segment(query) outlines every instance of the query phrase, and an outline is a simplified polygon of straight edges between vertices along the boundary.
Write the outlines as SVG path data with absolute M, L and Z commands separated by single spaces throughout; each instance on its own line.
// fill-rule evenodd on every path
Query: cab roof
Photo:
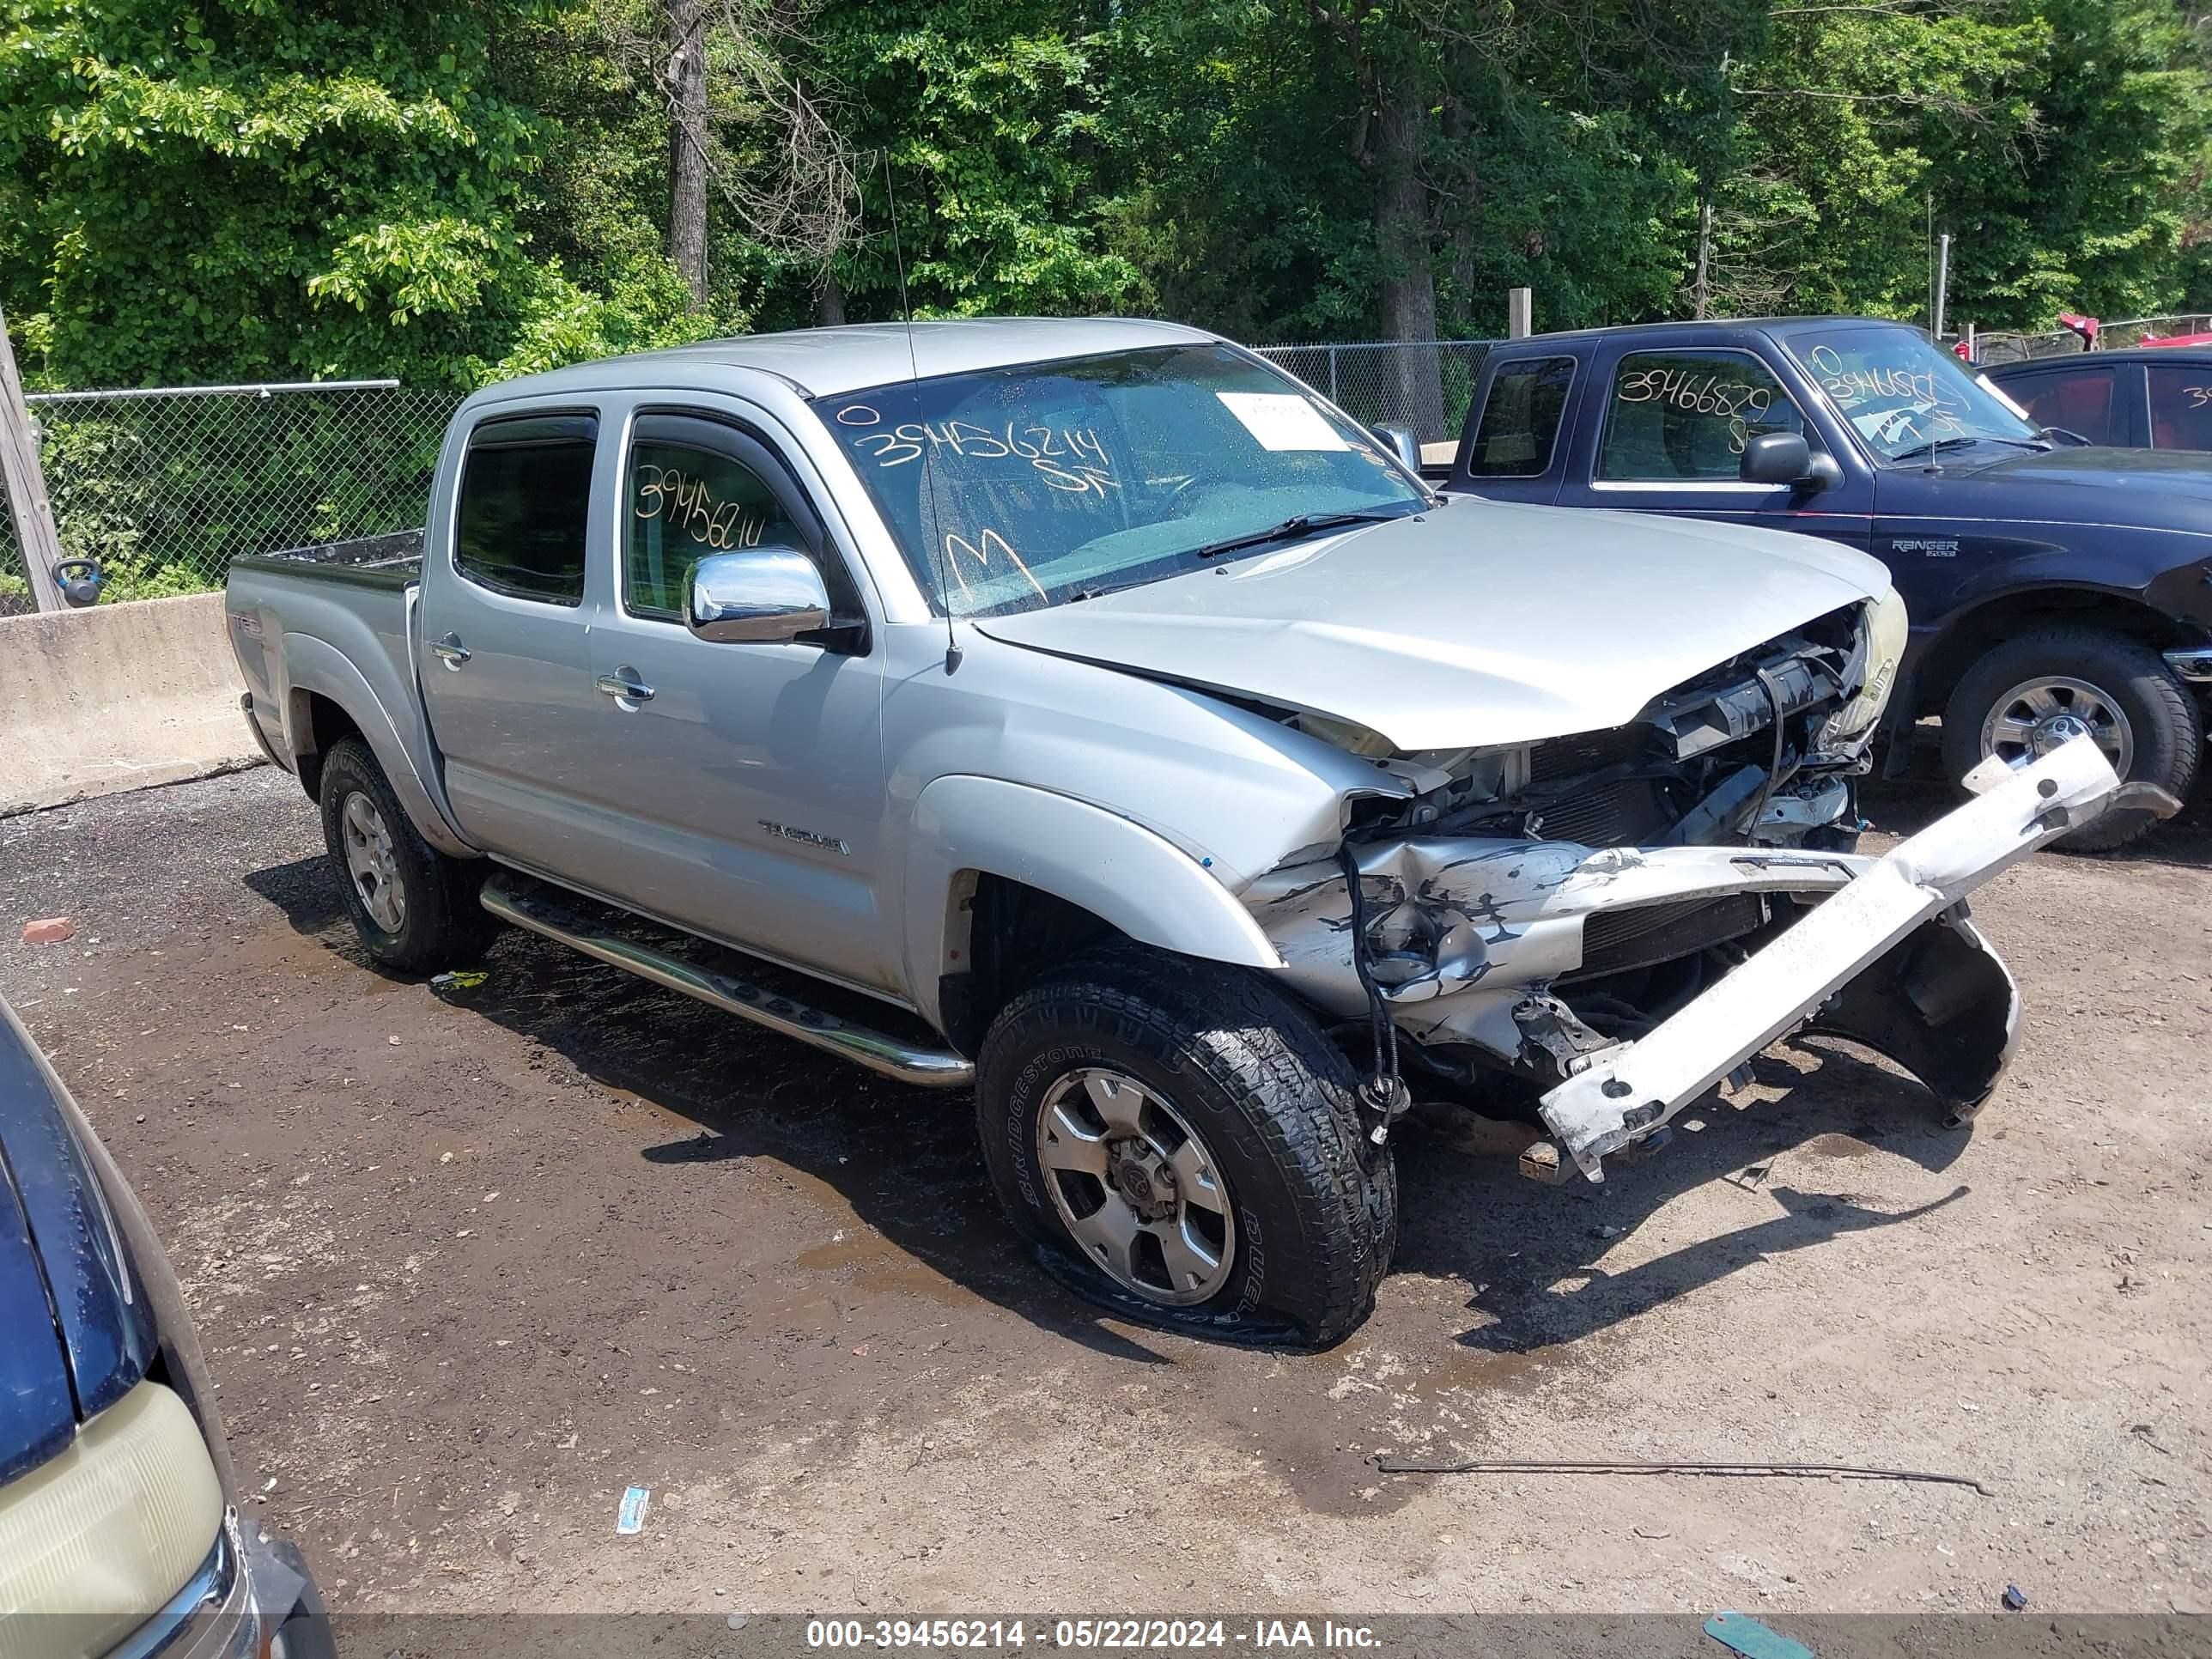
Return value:
M 1214 343 L 1219 337 L 1182 325 L 1138 319 L 989 318 L 842 325 L 728 338 L 592 362 L 501 384 L 500 396 L 554 394 L 701 382 L 720 368 L 772 374 L 808 398 L 831 395 L 901 381 L 1149 347 Z
M 1494 343 L 1497 346 L 1518 349 L 1539 342 L 1571 342 L 1600 338 L 1665 340 L 1694 335 L 1708 336 L 1752 332 L 1783 336 L 1805 330 L 1848 326 L 1896 327 L 1925 335 L 1918 325 L 1887 319 L 1844 315 L 1726 318 L 1595 326 L 1583 329 L 1555 331 Z

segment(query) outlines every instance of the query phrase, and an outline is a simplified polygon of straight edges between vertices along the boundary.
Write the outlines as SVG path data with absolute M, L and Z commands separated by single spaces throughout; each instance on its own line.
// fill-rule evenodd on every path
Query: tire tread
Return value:
M 1064 1249 L 1055 1229 L 1032 1214 L 1005 1176 L 1000 1129 L 1013 1062 L 1001 1034 L 1042 1018 L 1056 1026 L 1103 1019 L 1118 1037 L 1148 1050 L 1173 1052 L 1200 1070 L 1232 1105 L 1294 1190 L 1321 1200 L 1300 1209 L 1298 1251 L 1307 1282 L 1262 1294 L 1295 1324 L 1304 1344 L 1326 1347 L 1343 1339 L 1367 1316 L 1388 1267 L 1398 1222 L 1395 1174 L 1388 1150 L 1375 1146 L 1362 1131 L 1352 1068 L 1301 1006 L 1249 970 L 1118 945 L 1085 955 L 1012 1000 L 994 1023 L 978 1068 L 978 1116 L 994 1180 L 1009 1212 L 1030 1237 Z M 1123 1293 L 1116 1300 L 1169 1325 L 1187 1325 L 1176 1310 Z

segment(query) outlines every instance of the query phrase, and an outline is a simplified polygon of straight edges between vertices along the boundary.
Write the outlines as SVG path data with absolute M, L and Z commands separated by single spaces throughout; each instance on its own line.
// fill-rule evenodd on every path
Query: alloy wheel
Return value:
M 2020 683 L 1995 701 L 1982 728 L 1982 754 L 1999 756 L 2014 769 L 2024 768 L 2077 736 L 2089 735 L 2120 777 L 2126 778 L 2133 757 L 2133 732 L 2126 715 L 2112 696 L 2088 682 L 2066 676 L 2046 676 Z
M 1191 1123 L 1171 1103 L 1123 1072 L 1094 1066 L 1069 1073 L 1048 1089 L 1040 1105 L 1036 1134 L 1037 1157 L 1059 1218 L 1082 1253 L 1126 1289 L 1150 1300 L 1168 1305 L 1191 1305 L 1218 1294 L 1233 1270 L 1237 1238 L 1229 1192 L 1210 1149 Z
M 406 915 L 405 897 L 398 871 L 397 854 L 392 834 L 374 801 L 365 792 L 354 791 L 347 796 L 341 806 L 341 823 L 347 872 L 370 918 L 381 931 L 396 935 L 403 929 Z

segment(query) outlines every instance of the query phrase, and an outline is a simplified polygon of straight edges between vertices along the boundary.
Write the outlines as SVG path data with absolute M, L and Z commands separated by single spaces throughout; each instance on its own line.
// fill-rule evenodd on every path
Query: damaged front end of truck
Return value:
M 2171 797 L 2121 782 L 2093 744 L 2077 740 L 2021 771 L 1983 775 L 1979 796 L 1880 858 L 1859 854 L 1856 792 L 1903 645 L 1903 607 L 1887 596 L 1827 614 L 1663 694 L 1615 729 L 1480 750 L 1396 753 L 1373 733 L 1307 716 L 1299 724 L 1385 769 L 1406 793 L 1352 801 L 1341 846 L 1310 849 L 1257 878 L 1243 894 L 1300 994 L 1340 1019 L 1354 1053 L 1376 1056 L 1367 1093 L 1383 1125 L 1414 1095 L 1534 1103 L 1553 1138 L 1523 1157 L 1524 1171 L 1550 1178 L 1571 1165 L 1601 1181 L 1605 1156 L 1656 1138 L 1670 1117 L 1791 1030 L 1826 1033 L 1867 1045 L 1915 1074 L 1954 1121 L 1972 1116 L 1998 1082 L 2017 1034 L 2018 998 L 2010 974 L 1967 916 L 1966 893 L 2019 858 L 2108 810 L 2171 812 Z

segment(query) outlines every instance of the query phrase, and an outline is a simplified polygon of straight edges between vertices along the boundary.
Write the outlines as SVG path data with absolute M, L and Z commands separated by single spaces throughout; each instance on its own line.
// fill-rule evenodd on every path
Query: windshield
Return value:
M 821 398 L 813 405 L 866 485 L 935 609 L 957 616 L 988 616 L 1036 608 L 1188 571 L 1198 552 L 1281 526 L 1285 540 L 1306 529 L 1286 521 L 1352 514 L 1393 516 L 1426 506 L 1425 495 L 1364 434 L 1285 376 L 1217 344 L 1158 348 L 931 379 Z
M 1929 453 L 1949 440 L 2033 443 L 2038 430 L 1950 356 L 1911 329 L 1875 325 L 1791 331 L 1786 345 L 1839 413 L 1876 454 L 1887 461 Z

